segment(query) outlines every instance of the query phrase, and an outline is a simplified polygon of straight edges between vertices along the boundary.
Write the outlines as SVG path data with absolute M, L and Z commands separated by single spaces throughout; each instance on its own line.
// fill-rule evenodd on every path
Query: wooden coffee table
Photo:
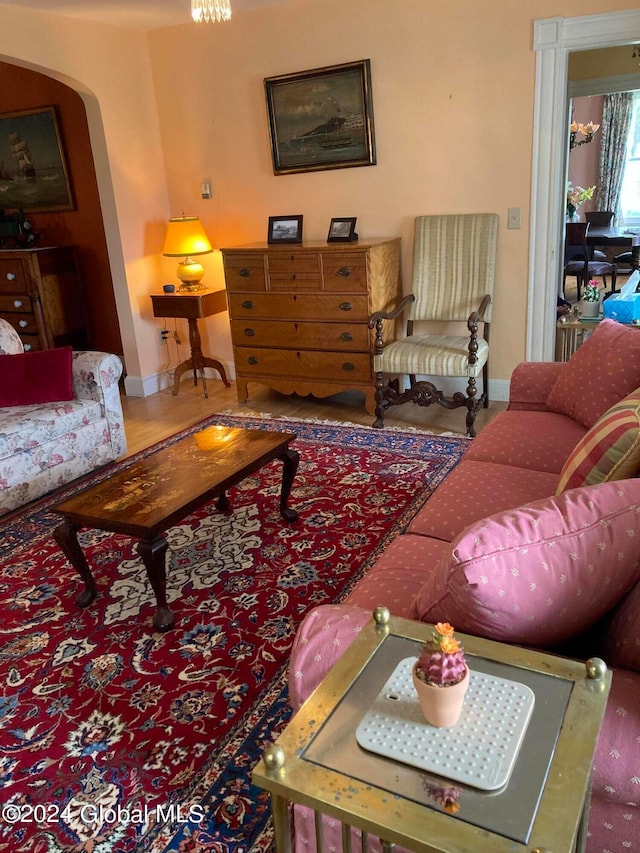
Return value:
M 224 512 L 230 508 L 227 490 L 277 457 L 283 464 L 280 513 L 287 522 L 294 522 L 299 514 L 287 504 L 300 455 L 289 447 L 296 434 L 211 426 L 150 455 L 102 482 L 52 507 L 65 518 L 54 532 L 55 540 L 86 584 L 75 600 L 78 607 L 87 607 L 96 597 L 98 588 L 78 540 L 78 531 L 85 526 L 139 538 L 137 547 L 156 598 L 156 611 L 152 622 L 157 631 L 166 632 L 174 626 L 174 616 L 167 604 L 165 555 L 167 550 L 166 530 L 205 503 L 217 497 L 216 508 Z

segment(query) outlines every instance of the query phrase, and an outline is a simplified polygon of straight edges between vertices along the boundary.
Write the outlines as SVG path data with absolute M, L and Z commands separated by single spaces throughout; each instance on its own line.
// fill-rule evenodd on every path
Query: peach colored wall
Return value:
M 576 147 L 570 152 L 568 176 L 573 185 L 587 188 L 598 185 L 601 131 L 599 129 L 591 143 Z M 586 124 L 590 122 L 597 124 L 602 124 L 603 95 L 580 97 L 574 99 L 574 110 L 573 117 L 575 122 Z M 596 209 L 596 192 L 593 198 L 587 201 L 580 207 L 579 212 L 582 219 L 587 211 L 592 211 Z M 579 135 L 578 140 L 585 138 Z
M 269 214 L 304 213 L 306 237 L 325 237 L 330 217 L 356 215 L 362 236 L 401 235 L 405 281 L 410 269 L 412 220 L 416 214 L 467 211 L 496 211 L 500 216 L 497 278 L 492 333 L 492 377 L 506 380 L 524 354 L 535 58 L 532 46 L 533 20 L 636 8 L 635 0 L 541 0 L 534 2 L 455 0 L 442 5 L 416 0 L 291 0 L 237 15 L 225 25 L 183 25 L 143 34 L 4 5 L 0 11 L 0 59 L 45 71 L 80 90 L 87 104 L 128 372 L 142 379 L 162 370 L 163 358 L 148 298 L 162 280 L 173 277 L 174 263 L 160 258 L 166 217 L 182 210 L 200 215 L 217 246 L 264 238 Z M 276 177 L 272 174 L 262 78 L 361 58 L 371 58 L 378 166 Z M 231 357 L 226 317 L 216 317 L 206 322 L 205 344 L 223 358 Z M 205 258 L 209 284 L 224 286 L 218 252 Z M 506 230 L 507 208 L 522 207 L 522 230 Z M 204 202 L 198 197 L 201 179 L 211 178 L 215 198 Z
M 172 210 L 199 214 L 218 247 L 265 239 L 268 215 L 303 213 L 306 238 L 325 238 L 331 216 L 357 216 L 361 236 L 402 236 L 405 290 L 410 282 L 413 219 L 417 214 L 496 211 L 500 216 L 497 274 L 492 327 L 492 377 L 506 380 L 525 352 L 533 102 L 536 58 L 531 45 L 534 18 L 581 15 L 634 6 L 630 2 L 557 2 L 515 3 L 510 0 L 496 0 L 490 6 L 462 0 L 430 5 L 421 0 L 360 0 L 299 1 L 236 15 L 229 24 L 154 31 L 149 39 Z M 365 58 L 371 59 L 378 166 L 280 176 L 273 176 L 262 78 Z M 522 229 L 506 230 L 507 208 L 522 208 Z M 200 201 L 198 190 L 201 179 L 211 178 L 215 197 L 210 201 Z M 217 259 L 210 258 L 208 280 L 222 287 L 222 273 Z
M 159 253 L 169 208 L 154 94 L 150 71 L 146 37 L 143 33 L 86 23 L 66 17 L 3 5 L 0 11 L 0 59 L 44 72 L 80 91 L 87 109 L 119 320 L 126 365 L 131 377 L 156 373 L 162 354 L 157 343 L 156 321 L 152 319 L 149 294 L 156 285 L 159 274 Z

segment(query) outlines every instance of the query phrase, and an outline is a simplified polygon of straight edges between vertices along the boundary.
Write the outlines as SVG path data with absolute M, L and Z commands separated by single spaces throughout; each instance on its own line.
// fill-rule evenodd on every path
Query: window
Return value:
M 633 94 L 632 111 L 632 118 L 627 139 L 626 158 L 621 192 L 620 205 L 624 224 L 640 224 L 640 91 Z

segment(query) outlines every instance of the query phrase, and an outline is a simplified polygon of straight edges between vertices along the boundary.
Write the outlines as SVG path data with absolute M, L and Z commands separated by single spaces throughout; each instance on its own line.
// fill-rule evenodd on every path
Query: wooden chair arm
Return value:
M 377 324 L 383 320 L 393 320 L 403 312 L 407 306 L 415 301 L 415 294 L 409 294 L 401 300 L 401 302 L 394 308 L 390 311 L 377 311 L 372 314 L 369 320 L 369 328 L 373 329 Z
M 396 307 L 389 311 L 380 311 L 374 312 L 371 316 L 368 324 L 370 329 L 375 329 L 374 351 L 375 355 L 380 355 L 383 351 L 384 347 L 383 328 L 383 322 L 386 320 L 393 320 L 399 316 L 404 310 L 409 305 L 415 301 L 415 294 L 409 294 L 403 298 Z
M 484 322 L 484 316 L 491 302 L 491 295 L 485 294 L 478 309 L 470 314 L 467 323 L 467 327 L 471 333 L 477 332 L 477 326 L 479 322 Z

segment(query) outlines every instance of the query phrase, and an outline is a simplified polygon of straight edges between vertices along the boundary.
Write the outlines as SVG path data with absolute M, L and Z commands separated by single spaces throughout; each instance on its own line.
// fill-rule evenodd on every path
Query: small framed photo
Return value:
M 330 224 L 329 230 L 327 238 L 327 242 L 352 242 L 358 239 L 355 229 L 357 218 L 353 217 L 350 218 L 332 218 Z
M 291 215 L 289 216 L 275 216 L 269 217 L 268 234 L 268 244 L 291 243 L 302 243 L 302 237 L 303 215 Z

